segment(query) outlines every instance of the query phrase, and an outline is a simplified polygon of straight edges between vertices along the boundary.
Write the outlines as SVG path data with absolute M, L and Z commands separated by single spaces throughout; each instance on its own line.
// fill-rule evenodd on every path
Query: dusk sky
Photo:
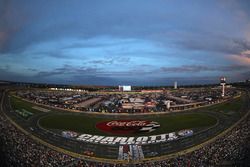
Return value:
M 91 85 L 116 85 L 120 84 L 143 85 L 172 85 L 175 80 L 181 84 L 202 83 L 214 83 L 219 82 L 219 76 L 226 76 L 229 81 L 235 81 L 244 80 L 250 77 L 250 0 L 210 0 L 206 1 L 176 0 L 85 0 L 0 0 L 0 80 L 34 82 Z

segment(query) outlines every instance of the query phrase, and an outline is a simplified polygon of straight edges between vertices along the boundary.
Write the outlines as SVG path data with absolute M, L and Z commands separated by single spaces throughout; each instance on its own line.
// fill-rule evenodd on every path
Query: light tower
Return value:
M 174 84 L 174 89 L 177 89 L 177 81 L 175 81 Z
M 220 84 L 222 87 L 222 92 L 221 96 L 224 97 L 225 96 L 225 92 L 226 78 L 225 77 L 221 77 L 220 80 Z

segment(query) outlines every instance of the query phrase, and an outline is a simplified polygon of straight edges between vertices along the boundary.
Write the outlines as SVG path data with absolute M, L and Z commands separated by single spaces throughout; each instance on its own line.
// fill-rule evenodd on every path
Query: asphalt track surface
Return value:
M 8 116 L 29 133 L 55 146 L 77 153 L 82 154 L 86 150 L 93 151 L 96 157 L 100 157 L 106 159 L 117 159 L 118 153 L 118 145 L 114 146 L 97 144 L 91 144 L 65 138 L 59 135 L 57 135 L 39 127 L 37 123 L 40 118 L 51 113 L 42 113 L 35 115 L 30 119 L 26 121 L 22 118 L 11 112 L 12 110 L 10 105 L 8 96 L 5 96 L 3 103 L 3 110 Z M 206 130 L 206 131 L 195 134 L 191 137 L 188 137 L 174 141 L 157 144 L 152 144 L 143 146 L 142 148 L 145 155 L 149 154 L 151 152 L 158 152 L 158 156 L 160 156 L 180 151 L 193 146 L 199 144 L 220 133 L 226 129 L 240 118 L 234 117 L 229 119 L 225 115 L 215 112 L 211 112 L 203 111 L 209 114 L 215 115 L 218 119 L 218 124 L 212 128 Z M 146 156 L 146 158 L 151 158 L 150 156 Z M 30 127 L 32 127 L 32 131 Z

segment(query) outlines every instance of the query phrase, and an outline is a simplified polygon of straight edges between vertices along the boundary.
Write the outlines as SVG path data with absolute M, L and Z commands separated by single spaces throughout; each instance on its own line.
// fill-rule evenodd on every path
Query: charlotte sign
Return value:
M 174 132 L 170 133 L 167 133 L 165 134 L 146 136 L 132 137 L 123 137 L 105 136 L 93 135 L 87 134 L 83 134 L 79 135 L 76 139 L 77 140 L 85 142 L 102 144 L 106 144 L 113 145 L 117 144 L 121 145 L 132 144 L 139 144 L 143 145 L 146 144 L 159 143 L 168 141 L 175 140 L 180 137 L 183 137 L 181 136 L 177 136 L 179 135 Z
M 111 121 L 107 121 L 98 123 L 97 122 L 96 127 L 99 129 L 105 132 L 113 134 L 133 134 L 145 132 L 151 132 L 160 127 L 160 126 L 157 122 L 144 120 L 115 120 Z

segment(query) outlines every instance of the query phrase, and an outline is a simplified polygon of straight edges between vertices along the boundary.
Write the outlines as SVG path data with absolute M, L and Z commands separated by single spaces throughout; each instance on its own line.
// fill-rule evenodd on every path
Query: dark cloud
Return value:
M 97 60 L 89 61 L 89 63 L 94 64 L 99 64 L 103 65 L 112 64 L 114 63 L 114 59 L 109 59 L 111 60 Z
M 21 8 L 13 3 L 13 1 L 5 0 L 1 1 L 0 2 L 0 53 L 3 52 L 7 52 L 11 50 L 12 48 L 12 43 L 15 39 L 15 35 L 21 31 L 23 29 L 22 28 L 26 22 L 26 16 L 24 16 L 23 11 Z
M 36 82 L 39 80 L 35 80 L 37 79 L 29 76 L 26 76 L 26 75 L 15 72 L 10 71 L 10 67 L 8 66 L 1 68 L 0 66 L 0 76 L 1 80 L 14 81 L 26 82 L 33 81 L 31 82 Z M 40 79 L 39 82 L 42 82 Z
M 162 67 L 158 69 L 148 70 L 142 67 L 147 67 L 151 65 L 144 65 L 140 66 L 136 66 L 133 69 L 125 71 L 110 71 L 106 69 L 97 68 L 81 67 L 76 67 L 69 65 L 64 65 L 63 67 L 52 69 L 54 70 L 46 71 L 42 71 L 38 72 L 37 70 L 31 69 L 33 72 L 37 72 L 35 76 L 33 77 L 43 78 L 47 78 L 57 76 L 64 76 L 64 78 L 71 78 L 71 76 L 92 77 L 105 77 L 110 78 L 114 77 L 119 78 L 129 78 L 139 76 L 137 75 L 144 76 L 148 76 L 152 77 L 153 75 L 154 79 L 158 74 L 164 74 L 166 75 L 170 73 L 193 73 L 208 72 L 215 71 L 227 73 L 244 71 L 249 70 L 250 70 L 249 66 L 238 65 L 234 65 L 222 66 L 212 67 L 197 65 L 185 65 L 177 67 Z M 140 80 L 140 78 L 137 79 Z M 162 77 L 157 77 L 160 78 Z
M 73 75 L 71 74 L 75 75 L 78 74 L 92 76 L 97 74 L 95 73 L 97 73 L 99 69 L 95 68 L 78 67 L 74 67 L 70 65 L 63 65 L 65 66 L 58 68 L 53 69 L 55 70 L 47 71 L 41 71 L 37 73 L 34 77 L 44 78 L 49 77 L 61 75 L 65 76 L 66 79 L 68 77 L 65 75 Z
M 157 83 L 154 85 L 174 85 L 174 82 L 177 81 L 179 86 L 183 85 L 200 84 L 218 84 L 219 82 L 219 78 L 222 76 L 211 76 L 195 77 L 191 77 L 185 76 L 187 77 L 169 77 L 153 78 L 148 80 L 148 82 L 155 83 Z M 157 82 L 153 82 L 154 79 Z M 146 81 L 145 83 L 147 83 Z
M 197 37 L 191 36 L 187 38 L 184 38 L 177 42 L 177 46 L 178 45 L 183 48 L 188 50 L 195 51 L 214 52 L 218 52 L 224 54 L 238 54 L 242 52 L 243 51 L 250 50 L 250 42 L 245 39 L 242 38 L 242 39 L 226 37 L 215 36 L 211 34 L 204 34 L 200 35 L 194 35 Z
M 167 77 L 157 76 L 153 74 L 156 74 L 169 72 L 174 73 L 180 73 L 184 72 L 191 73 L 199 71 L 223 71 L 231 73 L 233 71 L 239 72 L 236 78 L 249 77 L 249 73 L 250 71 L 249 67 L 239 65 L 223 66 L 215 68 L 211 68 L 202 66 L 183 66 L 166 69 L 161 68 L 153 71 L 145 71 L 145 69 L 136 68 L 132 70 L 124 71 L 117 72 L 113 71 L 108 72 L 103 69 L 80 67 L 74 67 L 70 65 L 64 65 L 63 67 L 57 68 L 53 70 L 45 71 L 40 71 L 40 72 L 35 69 L 30 68 L 26 69 L 35 73 L 35 75 L 29 76 L 21 75 L 17 73 L 9 72 L 9 66 L 0 69 L 0 75 L 1 79 L 9 80 L 13 80 L 14 77 L 16 81 L 36 82 L 49 83 L 74 84 L 81 84 L 104 85 L 117 85 L 121 84 L 142 85 L 148 86 L 151 85 L 172 85 L 176 80 L 181 85 L 194 84 L 201 83 L 199 84 L 217 83 L 220 76 L 206 76 L 200 77 L 196 76 L 190 77 Z M 143 77 L 137 78 L 138 75 L 144 76 L 144 75 L 149 77 Z M 231 79 L 230 81 L 236 81 Z M 144 66 L 149 66 L 145 64 Z
M 184 65 L 180 67 L 163 67 L 160 69 L 164 72 L 175 73 L 185 72 L 189 72 L 187 73 L 191 72 L 193 73 L 194 72 L 209 71 L 214 70 L 213 68 L 199 65 Z
M 195 31 L 199 33 L 210 24 L 216 24 L 211 21 L 204 25 L 200 23 L 204 18 L 196 13 L 194 9 L 197 8 L 197 12 L 202 12 L 201 9 L 203 9 L 204 14 L 209 13 L 213 19 L 213 18 L 206 6 L 201 3 L 197 3 L 194 7 L 191 3 L 180 4 L 174 1 L 158 1 L 157 3 L 149 1 L 130 1 L 122 2 L 110 1 L 106 3 L 94 1 L 84 1 L 72 2 L 70 3 L 66 1 L 48 1 L 45 3 L 35 2 L 37 3 L 31 1 L 29 6 L 28 4 L 23 5 L 20 1 L 16 1 L 11 5 L 15 8 L 18 6 L 25 11 L 26 16 L 29 15 L 32 17 L 27 17 L 30 23 L 25 25 L 21 32 L 17 34 L 15 41 L 12 41 L 12 47 L 7 51 L 12 51 L 25 48 L 35 42 L 47 41 L 57 39 L 74 37 L 87 39 L 105 35 L 114 36 L 121 38 L 154 39 L 153 36 L 160 36 L 161 40 L 169 38 L 169 35 L 162 36 L 162 33 L 172 35 L 176 30 Z M 84 44 L 91 47 L 95 47 L 101 44 Z M 181 10 L 185 14 L 183 15 L 176 12 L 176 8 Z M 80 46 L 77 43 L 77 47 L 87 47 L 85 46 Z M 76 47 L 73 43 L 70 47 Z M 13 18 L 13 22 L 18 20 Z
M 58 51 L 41 51 L 31 52 L 30 55 L 32 58 L 39 59 L 46 57 L 50 58 L 63 59 L 74 59 L 75 57 L 70 54 L 68 54 L 60 50 L 56 50 Z M 80 55 L 83 59 L 85 57 L 81 55 Z M 23 54 L 25 54 L 24 52 Z
M 250 71 L 247 71 L 241 74 L 245 77 L 243 78 L 245 78 L 249 79 L 250 77 Z
M 164 72 L 171 73 L 196 73 L 210 71 L 216 71 L 229 72 L 245 70 L 250 69 L 250 67 L 249 66 L 241 65 L 236 65 L 218 66 L 212 66 L 194 65 L 182 65 L 184 66 L 174 67 L 163 67 L 160 69 Z
M 38 70 L 34 68 L 27 68 L 27 70 L 33 72 L 37 72 Z
M 66 84 L 79 84 L 79 83 L 91 85 L 118 85 L 122 83 L 120 79 L 104 76 L 105 77 L 100 76 L 96 76 L 82 75 L 77 74 L 72 76 L 69 82 L 66 82 Z
M 108 76 L 102 76 L 94 75 L 93 72 L 91 76 L 87 71 L 89 70 L 84 70 L 84 73 L 76 73 L 67 77 L 62 78 L 58 78 L 57 75 L 59 73 L 53 71 L 47 72 L 43 72 L 38 75 L 32 76 L 26 76 L 0 69 L 0 78 L 3 80 L 15 81 L 26 82 L 49 83 L 58 84 L 69 84 L 96 85 L 119 85 L 123 84 L 134 85 L 142 85 L 146 86 L 159 85 L 173 85 L 174 81 L 178 81 L 179 86 L 180 85 L 190 84 L 205 83 L 217 83 L 219 77 L 194 77 L 190 78 L 176 77 L 169 77 L 159 78 L 149 77 L 144 79 L 140 78 L 132 78 L 128 77 L 124 78 L 120 78 Z
M 245 34 L 250 34 L 249 26 L 250 18 L 247 1 L 219 1 L 213 0 L 205 2 L 199 1 L 157 0 L 157 2 L 148 0 L 128 0 L 120 2 L 113 0 L 105 2 L 93 0 L 85 1 L 70 1 L 56 0 L 38 1 L 2 0 L 0 4 L 0 55 L 7 55 L 1 56 L 0 67 L 10 64 L 11 68 L 0 68 L 2 78 L 21 78 L 29 80 L 41 80 L 63 82 L 77 82 L 77 77 L 79 82 L 117 83 L 121 82 L 132 83 L 146 83 L 146 78 L 155 77 L 150 82 L 162 83 L 168 76 L 183 74 L 187 74 L 191 77 L 208 73 L 214 76 L 224 73 L 232 75 L 249 71 L 250 53 L 250 38 Z M 238 59 L 230 60 L 230 55 L 238 56 Z M 67 60 L 71 65 L 65 65 Z M 43 67 L 48 63 L 48 69 Z M 27 77 L 33 74 L 33 78 Z M 248 62 L 241 62 L 248 59 Z M 24 70 L 20 71 L 23 65 Z
M 4 50 L 10 52 L 26 48 L 30 45 L 44 41 L 66 38 L 72 38 L 89 39 L 105 35 L 114 36 L 120 38 L 130 38 L 156 40 L 164 43 L 164 45 L 169 45 L 169 40 L 175 38 L 173 42 L 182 46 L 187 49 L 193 50 L 216 51 L 227 53 L 237 52 L 242 49 L 239 43 L 234 41 L 235 37 L 231 36 L 232 30 L 227 30 L 227 37 L 224 33 L 218 34 L 215 29 L 211 30 L 206 30 L 209 25 L 217 25 L 212 21 L 217 19 L 209 9 L 214 7 L 208 3 L 206 8 L 203 3 L 197 3 L 194 6 L 188 3 L 182 5 L 178 5 L 179 9 L 183 11 L 185 15 L 178 14 L 171 7 L 177 7 L 175 1 L 163 2 L 165 1 L 159 1 L 156 6 L 154 2 L 146 1 L 128 1 L 123 3 L 114 1 L 108 3 L 96 2 L 73 2 L 61 1 L 58 3 L 47 1 L 47 3 L 35 3 L 29 2 L 33 5 L 20 5 L 18 1 L 11 4 L 7 0 L 4 4 L 10 4 L 4 8 L 7 12 L 9 8 L 18 8 L 23 9 L 23 14 L 18 14 L 22 16 L 32 15 L 26 19 L 31 23 L 27 24 L 22 23 L 23 29 L 20 29 L 14 39 L 10 39 L 11 47 L 4 47 Z M 69 45 L 64 48 L 75 48 L 98 47 L 112 45 L 117 43 L 73 43 Z M 20 21 L 20 17 L 15 18 L 3 19 L 9 22 L 13 20 L 11 26 L 2 25 L 7 29 L 14 29 L 14 27 L 21 27 L 13 23 Z M 202 14 L 202 8 L 205 16 L 207 12 L 212 18 L 201 24 L 205 18 L 195 13 Z M 189 11 L 194 8 L 198 8 L 196 12 Z M 221 27 L 228 27 L 226 24 Z M 142 2 L 144 7 L 140 7 Z
M 237 55 L 237 56 L 245 58 L 250 59 L 250 49 L 245 51 L 244 51 L 238 54 Z
M 250 68 L 250 66 L 244 65 L 229 65 L 225 66 L 222 66 L 215 68 L 219 71 L 229 72 L 240 71 L 249 70 Z
M 121 63 L 128 63 L 130 62 L 130 58 L 128 57 L 120 57 L 114 56 L 116 57 L 109 57 L 105 59 L 98 59 L 86 62 L 88 63 L 96 65 L 116 65 L 114 64 L 119 65 Z
M 9 7 L 10 9 L 10 2 L 7 0 L 5 0 L 0 2 L 0 53 L 6 46 L 7 48 L 7 43 L 9 39 L 9 37 L 11 34 L 13 30 L 10 29 L 9 22 L 9 18 L 8 18 L 10 14 Z

